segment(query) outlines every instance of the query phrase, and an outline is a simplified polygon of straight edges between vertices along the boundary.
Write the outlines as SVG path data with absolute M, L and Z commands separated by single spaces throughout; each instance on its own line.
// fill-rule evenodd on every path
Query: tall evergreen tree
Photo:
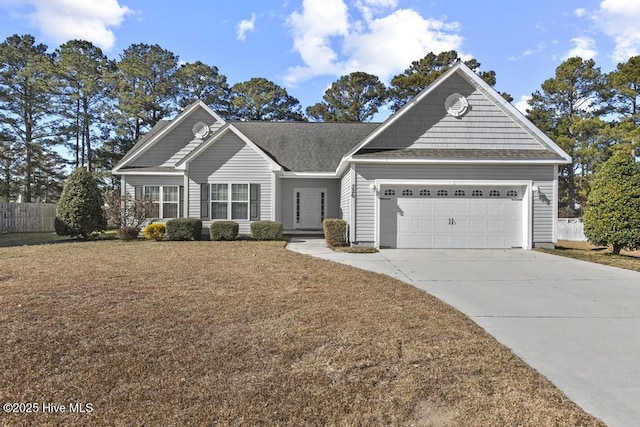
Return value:
M 176 81 L 178 85 L 178 103 L 180 107 L 184 108 L 196 100 L 200 100 L 224 117 L 228 114 L 230 99 L 230 90 L 226 76 L 220 74 L 218 68 L 214 66 L 210 66 L 199 61 L 193 63 L 188 63 L 181 65 L 176 74 Z
M 107 83 L 109 75 L 113 70 L 115 64 L 103 54 L 101 49 L 95 46 L 91 42 L 80 40 L 72 40 L 60 46 L 56 53 L 57 72 L 61 88 L 61 109 L 60 114 L 67 122 L 63 129 L 64 137 L 75 156 L 74 168 L 86 166 L 90 172 L 93 168 L 93 150 L 92 143 L 93 139 L 99 136 L 97 126 L 101 121 L 101 117 L 107 104 Z
M 308 116 L 317 121 L 332 122 L 365 122 L 378 112 L 378 108 L 386 102 L 387 96 L 387 89 L 377 76 L 362 72 L 353 72 L 337 80 L 325 91 L 322 102 L 309 107 L 306 110 Z
M 595 144 L 601 143 L 596 129 L 603 125 L 594 120 L 603 116 L 608 111 L 602 105 L 603 95 L 606 88 L 602 73 L 593 60 L 584 60 L 578 56 L 568 59 L 556 68 L 555 77 L 546 80 L 541 86 L 541 91 L 536 91 L 529 102 L 531 106 L 528 117 L 535 125 L 543 131 L 575 160 L 572 164 L 561 167 L 560 174 L 561 207 L 566 214 L 571 215 L 576 213 L 579 191 L 576 174 L 585 176 L 585 172 L 591 171 L 594 165 L 589 162 L 588 150 Z
M 0 201 L 6 202 L 11 201 L 20 193 L 20 176 L 23 172 L 23 170 L 20 153 L 15 144 L 13 144 L 7 133 L 0 132 Z
M 300 104 L 298 100 L 287 93 L 286 89 L 264 78 L 253 78 L 247 81 L 235 84 L 231 89 L 231 94 L 232 110 L 230 117 L 235 119 L 246 120 L 289 121 L 299 121 L 303 120 L 303 116 Z
M 51 131 L 53 116 L 52 96 L 56 89 L 52 85 L 53 70 L 54 70 L 52 55 L 47 53 L 47 46 L 43 44 L 36 44 L 34 37 L 30 35 L 14 35 L 7 38 L 0 46 L 0 131 L 4 131 L 21 152 L 24 162 L 23 166 L 24 174 L 22 181 L 22 189 L 23 201 L 28 202 L 32 201 L 32 186 L 34 173 L 39 166 L 34 158 L 34 151 L 39 148 L 48 154 L 52 142 Z
M 120 117 L 120 126 L 127 126 L 130 133 L 134 142 L 138 141 L 145 131 L 156 124 L 159 120 L 172 114 L 176 109 L 177 90 L 176 75 L 178 64 L 178 56 L 158 45 L 133 44 L 123 51 L 117 66 L 117 70 L 114 76 L 115 88 L 115 96 Z
M 404 72 L 393 77 L 390 84 L 389 93 L 390 106 L 391 110 L 395 112 L 403 106 L 411 99 L 439 77 L 460 59 L 457 52 L 454 50 L 438 53 L 437 55 L 431 52 L 419 60 L 413 62 Z M 464 62 L 470 69 L 477 73 L 486 82 L 493 87 L 496 83 L 495 71 L 479 71 L 480 64 L 475 58 Z M 511 96 L 505 92 L 501 95 L 510 102 L 513 100 Z

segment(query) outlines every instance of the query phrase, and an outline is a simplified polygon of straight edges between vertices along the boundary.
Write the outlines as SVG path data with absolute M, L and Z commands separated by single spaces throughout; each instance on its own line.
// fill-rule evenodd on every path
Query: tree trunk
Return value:
M 613 244 L 612 245 L 612 254 L 617 255 L 619 255 L 622 248 L 623 248 L 622 245 L 615 243 Z
M 76 138 L 75 151 L 75 166 L 76 170 L 80 165 L 80 139 L 79 128 L 80 130 L 79 122 L 80 106 L 80 102 L 78 98 L 76 105 L 76 113 L 75 134 Z
M 27 112 L 25 115 L 25 171 L 24 194 L 24 198 L 23 202 L 27 203 L 31 202 L 32 196 L 31 191 L 32 169 L 32 155 L 31 151 L 32 137 L 32 122 L 30 117 Z
M 87 170 L 92 173 L 92 155 L 90 135 L 90 126 L 89 113 L 88 111 L 89 107 L 87 98 L 85 97 L 83 100 L 83 132 L 86 144 L 87 162 Z

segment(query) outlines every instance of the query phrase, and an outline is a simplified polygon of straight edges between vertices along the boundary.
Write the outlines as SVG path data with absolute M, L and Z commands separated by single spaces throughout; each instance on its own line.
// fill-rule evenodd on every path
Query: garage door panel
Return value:
M 522 247 L 522 222 L 523 218 L 522 201 L 504 198 L 438 197 L 425 198 L 417 197 L 420 189 L 414 188 L 414 197 L 397 197 L 380 203 L 380 245 L 386 247 L 411 248 L 501 248 Z M 469 197 L 472 192 L 467 189 L 466 193 Z M 430 194 L 437 194 L 434 189 Z
M 451 202 L 452 207 L 451 212 L 452 215 L 465 215 L 465 216 L 470 214 L 470 207 L 468 203 L 469 202 L 459 201 L 455 201 Z

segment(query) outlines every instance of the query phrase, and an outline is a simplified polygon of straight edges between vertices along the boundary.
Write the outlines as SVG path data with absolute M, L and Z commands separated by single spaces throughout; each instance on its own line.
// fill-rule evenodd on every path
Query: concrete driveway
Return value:
M 551 381 L 576 403 L 611 426 L 637 426 L 640 419 L 640 273 L 525 250 L 382 250 L 376 254 L 339 254 L 325 248 L 323 240 L 294 239 L 288 247 L 292 250 L 390 275 L 425 290 L 463 312 L 498 340 Z

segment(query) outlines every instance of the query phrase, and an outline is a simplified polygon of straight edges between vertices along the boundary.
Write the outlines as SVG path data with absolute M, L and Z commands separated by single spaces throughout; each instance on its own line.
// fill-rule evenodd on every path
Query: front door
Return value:
M 324 218 L 326 199 L 326 189 L 295 189 L 294 194 L 294 216 L 296 228 L 303 229 L 322 229 L 322 222 Z

